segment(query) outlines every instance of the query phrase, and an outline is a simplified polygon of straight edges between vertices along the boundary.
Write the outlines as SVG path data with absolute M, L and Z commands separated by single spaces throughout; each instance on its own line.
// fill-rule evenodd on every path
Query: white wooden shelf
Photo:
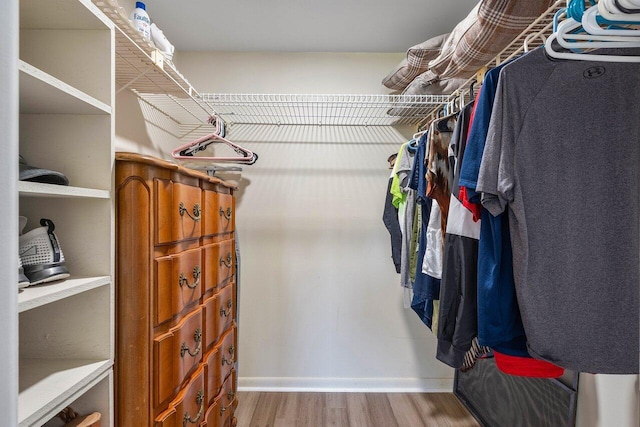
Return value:
M 113 363 L 110 359 L 104 360 L 45 359 L 20 359 L 19 372 L 19 400 L 18 418 L 20 427 L 39 426 L 55 416 L 58 412 L 107 376 Z
M 18 294 L 18 308 L 19 312 L 23 312 L 32 309 L 70 297 L 99 287 L 109 285 L 112 279 L 108 276 L 101 276 L 97 277 L 93 277 L 71 278 L 66 280 L 27 287 Z
M 96 7 L 88 0 L 20 0 L 20 27 L 24 29 L 78 29 L 82 30 L 89 29 L 104 29 L 109 27 L 109 22 L 106 18 L 95 13 Z M 85 7 L 77 7 L 79 2 Z
M 53 197 L 70 198 L 87 198 L 110 199 L 110 191 L 106 190 L 68 186 L 41 183 L 26 181 L 18 181 L 19 196 Z
M 37 114 L 111 114 L 112 110 L 110 106 L 94 98 L 41 70 L 21 60 L 19 64 L 20 78 L 20 113 Z

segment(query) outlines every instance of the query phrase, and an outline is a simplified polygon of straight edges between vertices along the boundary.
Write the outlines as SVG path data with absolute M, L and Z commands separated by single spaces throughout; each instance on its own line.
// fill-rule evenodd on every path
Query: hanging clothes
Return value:
M 419 221 L 419 229 L 417 259 L 414 276 L 413 295 L 411 306 L 423 323 L 431 329 L 433 320 L 433 300 L 439 297 L 431 292 L 433 286 L 431 281 L 436 280 L 429 276 L 422 271 L 422 261 L 426 252 L 427 240 L 427 227 L 430 219 L 431 207 L 431 200 L 426 195 L 426 189 L 427 183 L 426 179 L 425 160 L 427 152 L 428 132 L 420 137 L 414 163 L 409 186 L 415 191 L 417 208 Z
M 477 335 L 477 309 L 476 300 L 477 278 L 477 255 L 480 224 L 473 221 L 472 214 L 459 202 L 459 193 L 457 185 L 460 166 L 465 149 L 470 117 L 473 107 L 473 102 L 463 108 L 459 115 L 447 151 L 448 155 L 447 186 L 449 191 L 445 233 L 442 279 L 439 310 L 437 359 L 455 368 L 461 368 L 465 360 L 465 356 L 472 347 L 473 340 Z M 467 359 L 475 361 L 475 356 Z
M 485 74 L 482 89 L 477 98 L 475 115 L 468 137 L 466 150 L 460 173 L 460 183 L 468 200 L 462 202 L 466 206 L 471 206 L 476 218 L 479 213 L 482 219 L 479 239 L 477 296 L 478 314 L 478 339 L 480 345 L 489 346 L 494 350 L 497 367 L 503 372 L 514 375 L 537 377 L 558 377 L 565 373 L 563 369 L 547 362 L 534 359 L 528 354 L 526 347 L 526 337 L 515 292 L 512 256 L 508 219 L 508 215 L 502 214 L 495 217 L 480 205 L 480 197 L 476 190 L 478 175 L 488 131 L 500 71 L 511 61 L 494 68 Z
M 587 61 L 559 61 L 548 58 L 542 49 L 536 49 L 503 69 L 499 78 L 489 131 L 478 178 L 477 191 L 482 192 L 482 205 L 494 216 L 508 211 L 512 247 L 515 286 L 529 353 L 535 357 L 572 370 L 595 373 L 637 374 L 639 341 L 638 324 L 638 230 L 638 165 L 640 161 L 640 135 L 637 121 L 640 111 L 640 75 L 637 64 Z

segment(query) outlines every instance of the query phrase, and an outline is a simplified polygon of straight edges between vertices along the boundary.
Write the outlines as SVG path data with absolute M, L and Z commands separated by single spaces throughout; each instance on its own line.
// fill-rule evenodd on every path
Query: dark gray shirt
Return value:
M 640 64 L 626 63 L 553 60 L 546 57 L 543 49 L 537 49 L 502 69 L 477 187 L 483 194 L 482 203 L 494 216 L 508 209 L 511 233 L 516 290 L 531 355 L 567 368 L 582 372 L 627 374 L 638 373 L 639 325 L 639 212 L 638 208 L 640 153 Z

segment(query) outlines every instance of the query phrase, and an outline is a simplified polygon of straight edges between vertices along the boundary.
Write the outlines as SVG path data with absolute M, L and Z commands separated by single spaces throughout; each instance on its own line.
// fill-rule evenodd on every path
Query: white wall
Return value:
M 427 389 L 450 390 L 453 371 L 435 359 L 436 340 L 412 311 L 402 308 L 402 292 L 390 256 L 389 236 L 382 222 L 383 203 L 389 174 L 386 159 L 406 138 L 390 128 L 233 126 L 228 138 L 256 151 L 260 156 L 257 165 L 244 167 L 238 199 L 237 220 L 242 257 L 240 308 L 240 385 L 244 387 L 320 389 Z M 179 53 L 178 68 L 200 92 L 265 93 L 386 93 L 380 81 L 402 58 L 402 54 L 191 53 Z

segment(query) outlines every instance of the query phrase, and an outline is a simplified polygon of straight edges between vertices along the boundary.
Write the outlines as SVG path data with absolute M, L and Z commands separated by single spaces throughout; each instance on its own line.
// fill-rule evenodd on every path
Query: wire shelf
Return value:
M 479 73 L 482 73 L 491 68 L 499 65 L 525 52 L 525 43 L 530 50 L 540 46 L 544 43 L 543 37 L 547 37 L 552 33 L 554 17 L 558 11 L 566 6 L 566 0 L 557 0 L 551 6 L 516 37 L 511 43 L 480 69 Z M 433 118 L 439 114 L 443 107 L 454 98 L 462 96 L 463 102 L 466 102 L 465 96 L 469 95 L 471 86 L 483 76 L 473 76 L 461 85 L 459 89 L 452 94 L 446 102 L 436 107 L 426 114 L 424 119 L 419 124 L 419 129 L 422 130 L 431 122 Z
M 192 131 L 207 126 L 209 115 L 216 114 L 229 124 L 268 125 L 362 126 L 380 126 L 403 125 L 416 126 L 421 129 L 442 110 L 443 106 L 460 96 L 464 99 L 476 77 L 470 78 L 453 95 L 364 95 L 332 94 L 199 94 L 171 62 L 166 60 L 161 53 L 132 26 L 123 8 L 118 5 L 117 0 L 92 0 L 94 4 L 112 20 L 116 27 L 116 81 L 119 91 L 130 90 L 143 101 L 176 123 Z M 486 69 L 498 65 L 523 52 L 525 40 L 529 42 L 530 49 L 543 43 L 539 35 L 547 35 L 551 32 L 554 14 L 565 5 L 565 0 L 558 0 L 543 14 L 526 28 L 520 35 L 493 59 L 486 64 Z
M 413 125 L 419 123 L 434 106 L 439 105 L 448 99 L 448 95 L 379 95 L 337 94 L 208 94 L 201 94 L 201 99 L 212 107 L 225 122 L 232 124 L 247 124 L 343 126 L 368 126 Z

